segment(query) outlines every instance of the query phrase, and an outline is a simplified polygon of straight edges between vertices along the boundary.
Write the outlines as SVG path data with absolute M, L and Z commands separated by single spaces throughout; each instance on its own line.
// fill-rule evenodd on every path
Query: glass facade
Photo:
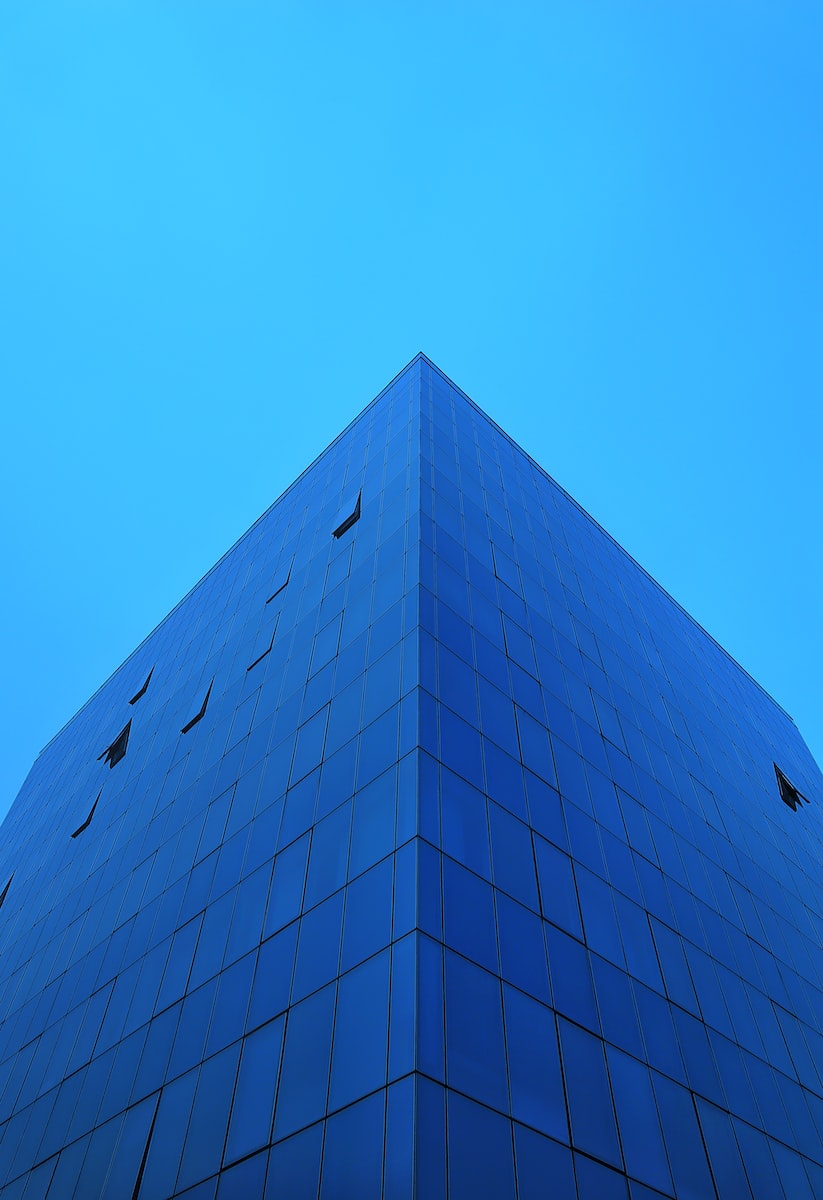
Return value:
M 5 1200 L 313 1198 L 680 1200 L 823 1196 L 823 1004 L 820 773 L 790 718 L 593 520 L 421 354 L 362 413 L 189 594 L 42 752 L 0 831 L 0 1197 Z

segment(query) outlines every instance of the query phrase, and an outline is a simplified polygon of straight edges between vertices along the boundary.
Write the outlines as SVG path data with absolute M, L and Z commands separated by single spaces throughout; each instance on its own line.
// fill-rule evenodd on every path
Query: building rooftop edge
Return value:
M 300 473 L 235 540 L 217 560 L 198 579 L 174 605 L 152 628 L 135 647 L 106 677 L 89 697 L 82 703 L 41 748 L 37 756 L 38 759 L 63 732 L 84 710 L 130 660 L 138 654 L 141 649 L 165 623 L 233 552 L 237 547 L 299 483 L 306 475 L 395 384 L 418 360 L 424 360 L 439 370 L 421 351 L 416 354 L 352 419 L 315 457 Z
M 456 391 L 513 446 L 528 459 L 532 466 L 548 479 L 625 557 L 629 559 L 650 582 L 703 634 L 791 721 L 795 725 L 793 717 L 775 698 L 670 592 L 604 527 L 538 462 L 479 405 L 439 367 L 421 351 L 411 362 L 422 359 L 434 370 Z
M 316 456 L 296 478 L 292 481 L 153 627 L 135 647 L 41 748 L 38 759 L 106 686 L 115 675 L 133 658 L 158 630 L 188 599 L 237 547 L 299 483 L 303 478 L 396 383 L 406 373 L 418 362 L 425 362 L 481 416 L 486 420 L 544 476 L 628 559 L 640 570 L 642 574 L 682 612 L 695 627 L 702 633 L 795 725 L 792 716 L 742 664 L 682 605 L 537 461 L 449 376 L 420 349 Z

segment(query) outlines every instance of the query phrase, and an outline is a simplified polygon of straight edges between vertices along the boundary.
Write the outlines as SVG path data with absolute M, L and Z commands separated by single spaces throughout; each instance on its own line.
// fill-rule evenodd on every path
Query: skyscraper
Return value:
M 424 356 L 417 356 L 194 588 L 41 753 L 0 832 L 0 1196 L 2 1200 L 279 1198 L 512 1198 L 795 1200 L 823 1195 L 823 1006 L 820 773 L 790 718 L 587 514 Z

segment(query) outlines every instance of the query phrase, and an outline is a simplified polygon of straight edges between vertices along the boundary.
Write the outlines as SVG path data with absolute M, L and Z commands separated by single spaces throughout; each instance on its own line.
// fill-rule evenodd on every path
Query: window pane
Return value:
M 446 1018 L 447 1080 L 450 1085 L 502 1110 L 508 1109 L 508 1092 L 504 1046 L 500 983 L 498 979 L 456 955 L 446 951 Z
M 504 990 L 506 1033 L 511 1089 L 511 1101 L 513 1117 L 561 1141 L 568 1141 L 569 1134 L 554 1015 L 551 1010 L 513 988 L 506 986 Z
M 389 955 L 387 950 L 342 977 L 339 983 L 329 1104 L 330 1109 L 340 1107 L 386 1084 L 389 999 Z
M 449 1174 L 450 1194 L 459 1197 L 493 1197 L 497 1200 L 515 1200 L 515 1191 L 512 1152 L 511 1122 L 506 1118 L 449 1090 L 448 1095 L 448 1116 Z
M 321 1200 L 362 1200 L 366 1197 L 380 1196 L 382 1185 L 385 1092 L 381 1091 L 329 1118 L 326 1127 L 321 1186 Z
M 218 1170 L 221 1162 L 229 1113 L 237 1069 L 240 1047 L 236 1045 L 204 1063 L 201 1068 L 178 1179 L 178 1188 L 182 1189 L 208 1177 Z
M 226 1148 L 226 1161 L 234 1161 L 269 1142 L 285 1017 L 281 1016 L 244 1040 Z
M 294 1005 L 289 1012 L 278 1092 L 274 1131 L 275 1138 L 283 1137 L 322 1117 L 325 1110 L 331 1050 L 332 1027 L 336 987 L 331 985 L 301 1003 Z
M 613 1105 L 602 1043 L 599 1039 L 562 1019 L 559 1022 L 566 1088 L 568 1097 L 573 1145 L 622 1169 L 622 1161 L 618 1139 Z

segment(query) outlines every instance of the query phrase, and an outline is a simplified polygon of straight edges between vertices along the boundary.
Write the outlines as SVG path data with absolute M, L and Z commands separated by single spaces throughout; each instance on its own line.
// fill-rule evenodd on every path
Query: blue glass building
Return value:
M 202 580 L 41 753 L 0 832 L 0 1197 L 4 1200 L 231 1198 L 586 1200 L 812 1200 L 823 1195 L 823 1020 L 821 775 L 789 716 L 543 471 L 421 354 L 391 383 Z

